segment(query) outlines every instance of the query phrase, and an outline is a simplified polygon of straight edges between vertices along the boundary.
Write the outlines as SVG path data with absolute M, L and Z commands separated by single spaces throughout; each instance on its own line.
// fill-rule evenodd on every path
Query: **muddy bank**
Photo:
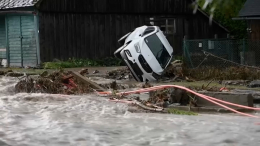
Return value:
M 42 74 L 34 76 L 30 75 L 26 75 L 18 79 L 20 80 L 15 87 L 15 92 L 18 93 L 24 92 L 27 93 L 39 93 L 60 94 L 65 94 L 69 95 L 74 94 L 76 95 L 81 94 L 92 93 L 93 89 L 88 86 L 90 85 L 84 83 L 76 78 L 68 72 L 60 71 L 56 71 L 49 74 L 46 70 L 45 72 L 42 73 Z

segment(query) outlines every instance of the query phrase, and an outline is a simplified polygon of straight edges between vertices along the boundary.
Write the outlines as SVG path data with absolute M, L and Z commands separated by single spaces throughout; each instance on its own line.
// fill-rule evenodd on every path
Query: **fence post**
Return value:
M 246 50 L 245 41 L 245 37 L 243 40 L 243 63 L 245 66 L 245 48 Z
M 183 50 L 184 58 L 187 57 L 186 50 L 186 36 L 184 36 L 183 41 Z
M 185 62 L 187 58 L 188 59 L 192 68 L 193 68 L 193 64 L 190 57 L 189 50 L 187 47 L 187 36 L 184 36 L 183 40 L 183 44 L 184 58 Z
M 184 36 L 183 41 L 183 60 L 186 64 L 187 62 L 186 61 L 187 57 L 186 46 L 186 36 Z
M 218 35 L 216 33 L 214 36 L 214 39 L 217 39 L 218 37 Z
M 227 34 L 227 41 L 226 42 L 228 54 L 230 56 L 228 56 L 231 61 L 234 61 L 233 57 L 234 59 L 233 55 L 234 57 L 233 50 L 234 52 L 233 47 L 231 50 L 230 43 L 232 43 L 232 41 L 230 39 L 230 34 Z

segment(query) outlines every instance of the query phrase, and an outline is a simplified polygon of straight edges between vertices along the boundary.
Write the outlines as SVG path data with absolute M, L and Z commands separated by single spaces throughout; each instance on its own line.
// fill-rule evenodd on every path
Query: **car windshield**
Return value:
M 154 35 L 149 36 L 146 38 L 145 39 L 146 44 L 147 44 L 151 51 L 154 55 L 163 69 L 165 69 L 165 68 L 171 57 L 166 49 L 156 34 L 152 34 Z

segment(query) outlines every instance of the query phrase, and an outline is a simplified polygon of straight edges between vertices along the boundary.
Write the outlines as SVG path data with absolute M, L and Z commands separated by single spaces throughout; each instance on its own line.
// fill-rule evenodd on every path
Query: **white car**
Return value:
M 156 26 L 143 26 L 135 29 L 134 31 L 127 34 L 117 41 L 123 46 L 114 52 L 114 55 L 118 58 L 122 58 L 126 64 L 129 68 L 133 76 L 136 80 L 140 82 L 155 81 L 159 79 L 163 73 L 165 68 L 169 65 L 173 57 L 173 49 L 166 38 L 162 31 Z

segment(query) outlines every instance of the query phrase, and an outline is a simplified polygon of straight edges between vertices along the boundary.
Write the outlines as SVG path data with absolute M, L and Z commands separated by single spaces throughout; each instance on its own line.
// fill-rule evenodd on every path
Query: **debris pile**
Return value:
M 18 93 L 22 92 L 31 93 L 39 93 L 60 94 L 69 94 L 67 95 L 74 94 L 80 94 L 89 93 L 93 91 L 89 86 L 89 85 L 84 84 L 73 77 L 70 73 L 61 71 L 56 71 L 50 74 L 46 71 L 41 74 L 42 75 L 36 76 L 31 76 L 27 75 L 22 77 L 15 87 L 15 91 Z
M 189 82 L 193 82 L 196 80 L 191 77 L 190 76 L 186 71 L 185 67 L 183 65 L 182 61 L 178 60 L 173 61 L 167 68 L 166 68 L 161 80 L 162 81 L 167 82 L 180 81 L 184 81 L 184 80 Z
M 174 61 L 167 67 L 165 71 L 164 76 L 169 77 L 173 77 L 178 78 L 176 77 L 181 77 L 185 76 L 183 74 L 182 64 L 183 65 L 181 61 L 180 60 L 176 60 Z
M 151 92 L 150 93 L 150 97 L 147 102 L 151 104 L 153 104 L 157 106 L 165 108 L 172 104 L 176 104 L 187 106 L 192 101 L 191 96 L 186 93 L 186 92 L 180 89 L 176 89 L 172 88 L 173 89 L 167 89 L 159 90 Z M 195 106 L 196 106 L 196 102 L 192 102 L 192 105 Z
M 126 66 L 125 68 L 119 69 L 114 70 L 107 72 L 106 78 L 118 80 L 128 79 L 132 79 L 132 76 L 130 71 Z

